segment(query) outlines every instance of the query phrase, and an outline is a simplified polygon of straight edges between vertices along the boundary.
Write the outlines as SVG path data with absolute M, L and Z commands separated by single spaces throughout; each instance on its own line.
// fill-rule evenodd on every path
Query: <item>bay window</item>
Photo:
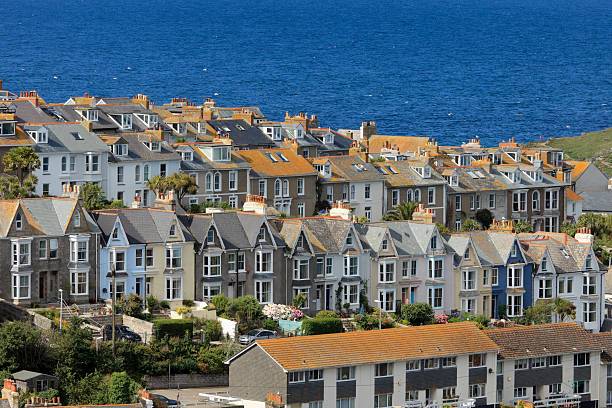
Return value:
M 272 290 L 272 285 L 273 285 L 272 281 L 255 281 L 255 292 L 257 300 L 262 304 L 272 303 L 273 299 Z
M 82 240 L 70 240 L 70 262 L 87 262 L 88 258 L 88 241 Z
M 86 271 L 74 271 L 70 273 L 71 289 L 71 295 L 88 295 L 87 285 L 88 287 L 88 279 Z
M 217 255 L 207 255 L 203 256 L 203 262 L 204 268 L 203 272 L 204 276 L 221 276 L 221 255 L 219 254 Z
M 166 268 L 182 268 L 182 247 L 166 247 Z
M 308 271 L 309 263 L 308 259 L 295 259 L 293 262 L 293 280 L 304 280 L 308 279 L 309 275 Z
M 256 254 L 256 267 L 255 272 L 258 273 L 272 272 L 272 252 L 267 252 L 257 251 Z
M 438 309 L 443 307 L 443 288 L 441 287 L 427 287 L 428 303 L 428 304 L 433 307 L 431 308 Z
M 342 303 L 348 303 L 352 305 L 355 305 L 359 303 L 359 284 L 347 284 L 343 286 L 343 298 L 344 302 Z
M 182 297 L 182 277 L 166 277 L 165 283 L 165 287 L 166 299 L 164 300 L 180 300 Z
M 378 295 L 380 303 L 380 305 L 384 311 L 389 312 L 395 312 L 395 289 L 382 289 L 378 291 Z
M 203 287 L 203 299 L 209 301 L 216 296 L 220 294 L 221 294 L 221 287 L 219 284 L 213 285 L 206 285 L 206 283 Z
M 21 240 L 17 241 L 12 241 L 12 265 L 17 266 L 31 265 L 31 256 L 30 258 L 31 250 L 31 241 L 26 241 Z
M 12 274 L 12 299 L 29 299 L 31 295 L 31 274 Z

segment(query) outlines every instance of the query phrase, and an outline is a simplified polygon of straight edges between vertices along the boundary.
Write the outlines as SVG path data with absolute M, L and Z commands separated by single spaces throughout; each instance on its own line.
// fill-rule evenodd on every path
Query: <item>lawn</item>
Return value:
M 581 160 L 589 159 L 601 156 L 612 156 L 612 127 L 606 130 L 583 133 L 581 135 L 572 137 L 556 138 L 551 139 L 545 143 L 548 146 L 561 149 L 569 155 L 572 159 Z

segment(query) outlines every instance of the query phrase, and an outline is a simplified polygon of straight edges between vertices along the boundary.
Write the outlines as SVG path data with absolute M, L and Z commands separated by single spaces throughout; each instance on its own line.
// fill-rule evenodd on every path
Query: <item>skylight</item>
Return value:
M 71 132 L 71 134 L 74 138 L 76 140 L 83 140 L 83 137 L 77 132 Z
M 282 153 L 278 153 L 277 156 L 284 162 L 289 162 L 289 161 Z
M 265 153 L 266 157 L 271 161 L 275 163 L 278 162 L 278 158 L 272 154 L 270 153 Z

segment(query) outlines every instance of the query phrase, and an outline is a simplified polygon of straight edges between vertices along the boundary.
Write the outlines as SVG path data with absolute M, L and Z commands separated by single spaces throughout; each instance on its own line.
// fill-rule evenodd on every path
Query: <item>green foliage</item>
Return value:
M 48 342 L 43 337 L 41 331 L 36 328 L 28 322 L 14 321 L 16 322 L 7 322 L 0 325 L 0 370 L 5 370 L 11 372 L 38 367 L 39 371 L 45 369 L 50 369 L 53 364 L 51 357 L 52 350 L 49 349 Z
M 90 182 L 86 182 L 81 188 L 81 192 L 82 204 L 84 208 L 88 211 L 98 210 L 104 208 L 106 205 L 106 201 L 104 198 L 104 193 L 101 186 Z
M 162 309 L 170 309 L 170 305 L 168 301 L 164 300 L 162 300 L 159 304 Z
M 612 128 L 606 130 L 583 133 L 578 136 L 551 139 L 545 144 L 552 147 L 561 149 L 567 153 L 567 155 L 577 160 L 581 160 L 590 159 L 598 156 L 602 152 L 610 150 L 612 147 Z
M 480 226 L 478 222 L 473 219 L 468 218 L 462 223 L 461 227 L 461 231 L 463 232 L 467 232 L 480 230 Z
M 186 142 L 186 138 L 184 137 L 177 137 L 176 139 L 175 137 L 175 142 L 178 143 L 184 143 Z
M 426 303 L 413 303 L 411 304 L 406 304 L 402 305 L 401 310 L 401 315 L 402 319 L 407 321 L 411 326 L 418 326 L 422 325 L 433 324 L 435 319 L 435 314 L 432 307 Z
M 267 330 L 278 331 L 280 330 L 279 324 L 274 320 L 272 319 L 264 319 L 262 327 Z
M 307 301 L 308 301 L 307 297 L 303 294 L 299 294 L 293 299 L 292 304 L 292 305 L 296 308 L 300 309 L 307 305 Z
M 116 372 L 112 373 L 108 382 L 108 404 L 127 404 L 135 402 L 137 399 L 137 393 L 140 386 L 130 378 L 126 372 Z
M 370 314 L 369 313 L 359 314 L 355 316 L 354 321 L 357 327 L 361 330 L 377 330 L 379 326 L 379 320 L 381 321 L 381 325 L 382 329 L 395 327 L 393 321 L 386 312 L 382 312 L 382 316 L 379 316 L 378 308 L 374 308 L 376 309 Z
M 124 294 L 117 300 L 119 308 L 126 315 L 139 318 L 142 314 L 142 310 L 143 300 L 138 294 L 132 293 L 127 298 Z
M 73 317 L 65 330 L 65 334 L 59 339 L 59 349 L 58 368 L 74 375 L 78 377 L 82 377 L 94 370 L 96 365 L 96 358 L 95 349 L 92 345 L 91 340 L 92 336 L 90 330 L 85 328 L 81 328 L 81 320 L 77 317 Z
M 486 328 L 487 327 L 488 327 L 490 323 L 490 319 L 488 316 L 484 315 L 475 315 L 477 316 L 473 316 L 470 320 L 476 322 Z
M 18 177 L 11 175 L 0 177 L 0 198 L 7 200 L 12 199 L 32 197 L 38 180 L 37 180 L 36 176 L 30 174 L 24 178 L 23 182 L 19 181 Z
M 341 313 L 342 308 L 343 288 L 342 282 L 339 282 L 337 288 L 335 292 L 335 306 L 337 311 Z
M 450 234 L 451 232 L 451 230 L 443 224 L 437 223 L 436 224 L 437 228 L 440 234 Z
M 164 194 L 172 188 L 167 178 L 157 175 L 151 178 L 146 181 L 146 185 L 147 189 L 152 190 L 156 192 L 156 194 Z
M 336 318 L 338 317 L 336 313 L 334 311 L 328 310 L 321 310 L 316 314 L 316 318 Z
M 16 172 L 19 183 L 19 185 L 23 187 L 25 179 L 30 174 L 36 169 L 40 168 L 40 159 L 32 147 L 24 146 L 10 149 L 2 158 L 2 163 L 5 171 L 12 172 Z
M 196 304 L 195 303 L 192 299 L 185 299 L 182 301 L 182 305 L 188 307 L 192 307 Z
M 107 207 L 107 208 L 118 209 L 122 208 L 126 208 L 122 200 L 113 200 Z
M 262 317 L 262 307 L 257 299 L 252 296 L 243 296 L 236 299 L 231 303 L 230 310 L 235 314 L 240 314 L 244 316 L 246 320 L 251 321 L 256 320 Z
M 160 302 L 153 296 L 151 295 L 146 298 L 146 305 L 149 312 L 153 313 L 159 311 L 161 308 Z
M 219 315 L 228 312 L 230 307 L 231 299 L 226 296 L 222 294 L 219 294 L 211 299 L 211 303 L 215 306 L 215 308 L 217 315 Z
M 560 321 L 564 321 L 566 318 L 575 319 L 576 315 L 576 306 L 569 300 L 557 297 L 553 301 L 553 312 L 558 316 Z
M 227 201 L 217 202 L 210 201 L 206 201 L 198 205 L 192 205 L 190 208 L 190 212 L 193 213 L 205 213 L 207 208 L 220 208 L 226 210 L 227 210 L 232 208 Z
M 504 304 L 499 304 L 497 308 L 499 318 L 502 319 L 506 319 L 507 317 L 507 306 Z
M 536 325 L 548 323 L 552 322 L 553 305 L 550 301 L 541 299 L 537 301 L 534 305 L 529 307 L 524 310 L 522 317 L 517 320 L 522 324 L 527 325 Z
M 492 223 L 494 219 L 493 215 L 489 209 L 484 208 L 479 210 L 475 213 L 475 218 L 482 227 L 484 229 L 488 229 L 489 227 Z
M 222 333 L 222 326 L 220 322 L 216 320 L 206 320 L 204 326 L 205 334 L 207 341 L 216 341 L 220 340 Z
M 368 160 L 373 163 L 378 162 L 383 162 L 387 161 L 385 157 L 383 156 L 377 156 L 379 157 L 371 158 Z
M 332 333 L 339 333 L 343 332 L 342 322 L 340 318 L 315 318 L 313 319 L 305 319 L 302 323 L 302 330 L 305 335 L 316 335 Z
M 175 191 L 177 201 L 180 204 L 185 196 L 197 193 L 198 189 L 195 178 L 188 175 L 184 173 L 175 173 L 165 179 L 167 183 L 169 188 Z
M 227 367 L 224 363 L 227 357 L 225 352 L 222 347 L 209 347 L 207 348 L 202 348 L 198 353 L 197 358 L 197 362 L 199 367 L 202 372 L 211 373 L 221 373 L 226 371 Z
M 70 372 L 64 377 L 60 377 L 60 391 L 62 395 L 62 401 L 64 404 L 77 405 L 104 405 L 108 404 L 108 382 L 102 373 L 95 371 L 80 377 L 76 376 Z
M 571 236 L 574 237 L 577 232 L 577 225 L 573 223 L 566 222 L 561 225 L 560 230 L 561 232 Z
M 412 201 L 414 202 L 405 202 L 398 205 L 389 211 L 387 213 L 382 219 L 386 221 L 403 220 L 412 220 L 412 216 L 414 212 L 419 206 L 419 202 Z
M 365 224 L 371 221 L 366 216 L 362 215 L 357 218 L 357 223 L 361 224 Z
M 514 229 L 516 233 L 532 233 L 533 229 L 531 224 L 524 220 L 515 220 L 513 221 L 514 227 Z
M 51 320 L 58 319 L 59 319 L 60 315 L 60 313 L 59 309 L 39 309 L 41 310 L 36 310 L 36 313 L 45 317 Z
M 166 336 L 173 337 L 177 337 L 184 336 L 187 331 L 190 337 L 193 331 L 193 321 L 189 319 L 169 319 L 157 318 L 152 321 L 155 326 L 156 332 L 156 336 L 158 339 L 162 339 Z

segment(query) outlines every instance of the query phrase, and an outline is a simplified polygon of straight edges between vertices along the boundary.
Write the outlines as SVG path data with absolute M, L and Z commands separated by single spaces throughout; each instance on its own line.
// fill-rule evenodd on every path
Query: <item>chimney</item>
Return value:
M 246 200 L 243 206 L 243 211 L 248 212 L 253 212 L 257 214 L 265 215 L 267 210 L 266 201 L 264 197 L 257 195 L 251 194 L 247 194 Z
M 81 186 L 79 185 L 72 186 L 68 184 L 63 184 L 62 187 L 62 193 L 61 197 L 63 198 L 67 198 L 75 200 L 80 200 Z
M 0 79 L 0 90 L 4 89 L 3 88 L 3 81 L 1 77 Z
M 534 161 L 533 163 L 535 167 L 539 167 L 542 168 L 543 166 L 543 162 L 541 158 L 541 152 L 536 152 L 534 156 Z
M 19 395 L 15 381 L 10 379 L 4 379 L 4 385 L 1 394 L 2 399 L 6 399 L 8 401 L 10 408 L 19 408 Z
M 500 221 L 493 221 L 489 228 L 491 231 L 512 232 L 514 231 L 514 225 L 512 221 L 513 220 L 506 220 L 505 218 Z
M 339 217 L 346 220 L 352 220 L 352 212 L 349 205 L 340 200 L 332 204 L 332 207 L 329 212 L 329 215 L 333 217 Z
M 366 121 L 361 123 L 360 130 L 360 141 L 365 141 L 369 139 L 369 138 L 377 133 L 376 124 L 375 126 L 375 121 Z
M 415 221 L 425 223 L 429 223 L 429 224 L 433 223 L 434 211 L 433 209 L 426 208 L 425 209 L 424 204 L 419 204 L 418 208 L 413 212 L 412 216 L 412 220 Z
M 175 194 L 174 190 L 170 190 L 166 193 L 159 193 L 156 189 L 156 199 L 154 202 L 154 207 L 172 211 L 175 211 L 176 205 L 175 198 Z
M 38 397 L 31 397 L 26 400 L 25 408 L 51 407 L 57 407 L 61 406 L 60 399 L 59 397 L 51 399 L 52 400 L 45 399 Z
M 585 228 L 578 228 L 576 235 L 575 233 L 575 238 L 578 242 L 583 243 L 593 244 L 594 240 L 594 237 L 592 233 L 591 234 L 591 229 L 587 227 L 583 227 Z

